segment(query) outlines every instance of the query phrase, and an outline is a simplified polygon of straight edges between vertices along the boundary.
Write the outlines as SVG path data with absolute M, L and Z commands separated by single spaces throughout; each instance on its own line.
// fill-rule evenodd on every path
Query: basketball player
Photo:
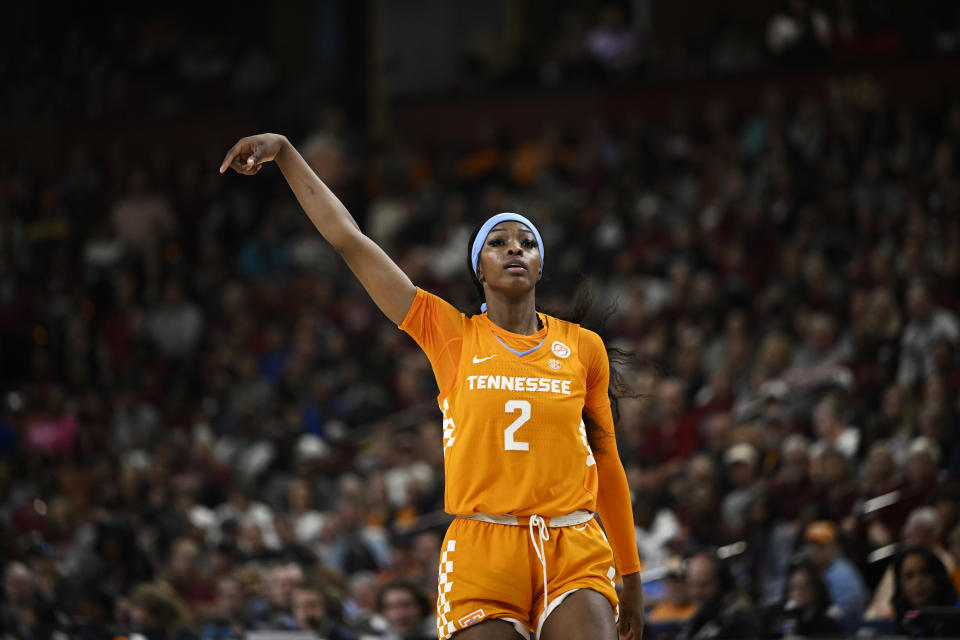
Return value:
M 466 316 L 441 299 L 415 286 L 377 244 L 361 232 L 353 218 L 283 135 L 263 134 L 239 140 L 226 154 L 219 172 L 232 168 L 243 175 L 255 175 L 267 161 L 275 161 L 313 224 L 341 255 L 383 313 L 416 340 L 430 360 L 440 391 L 438 399 L 443 415 L 446 482 L 445 509 L 456 516 L 443 541 L 437 605 L 438 635 L 441 640 L 515 640 L 533 633 L 546 640 L 614 639 L 617 635 L 640 640 L 642 629 L 642 597 L 639 582 L 639 564 L 627 481 L 617 453 L 608 390 L 610 371 L 605 347 L 596 333 L 535 311 L 535 288 L 542 274 L 544 251 L 538 229 L 518 214 L 497 214 L 484 223 L 471 240 L 469 263 L 486 301 L 480 315 Z M 618 568 L 624 582 L 619 603 L 613 582 Z M 607 535 L 593 517 L 598 510 Z

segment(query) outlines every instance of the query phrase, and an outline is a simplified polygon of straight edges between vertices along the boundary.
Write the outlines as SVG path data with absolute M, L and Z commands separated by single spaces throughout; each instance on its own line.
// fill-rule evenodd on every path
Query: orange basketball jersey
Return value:
M 430 360 L 439 388 L 438 402 L 443 413 L 445 468 L 445 510 L 452 515 L 487 514 L 554 517 L 580 510 L 598 512 L 609 536 L 619 571 L 624 574 L 640 570 L 628 485 L 617 451 L 608 393 L 609 365 L 603 342 L 596 333 L 540 313 L 543 329 L 530 336 L 517 335 L 494 325 L 485 314 L 467 317 L 442 299 L 420 288 L 400 328 L 416 340 Z M 601 428 L 603 441 L 599 451 L 591 451 L 582 419 L 584 411 Z
M 431 361 L 441 390 L 438 399 L 443 416 L 446 483 L 445 506 L 448 513 L 462 515 L 475 513 L 556 516 L 579 510 L 595 511 L 598 483 L 596 465 L 581 417 L 587 394 L 588 373 L 581 359 L 581 340 L 587 331 L 574 324 L 541 314 L 543 329 L 531 336 L 512 334 L 494 325 L 484 314 L 468 318 L 443 300 L 421 290 L 401 327 L 418 340 Z M 602 400 L 607 401 L 606 388 L 602 390 Z

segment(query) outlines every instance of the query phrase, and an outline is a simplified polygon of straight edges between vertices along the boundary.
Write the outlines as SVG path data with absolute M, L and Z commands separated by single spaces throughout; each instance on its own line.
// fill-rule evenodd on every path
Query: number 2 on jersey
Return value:
M 504 430 L 504 444 L 505 450 L 512 451 L 529 451 L 529 443 L 525 442 L 518 442 L 514 440 L 514 435 L 518 429 L 530 419 L 531 409 L 530 402 L 525 400 L 510 400 L 505 403 L 505 413 L 514 413 L 520 410 L 520 416 Z

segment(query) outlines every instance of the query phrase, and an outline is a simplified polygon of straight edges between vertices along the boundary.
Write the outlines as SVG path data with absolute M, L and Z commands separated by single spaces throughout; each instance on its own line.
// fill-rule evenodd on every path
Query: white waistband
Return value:
M 481 513 L 474 513 L 457 516 L 465 518 L 491 523 L 518 526 L 528 526 L 531 516 L 525 516 L 505 515 Z M 543 518 L 546 522 L 548 527 L 552 528 L 573 526 L 586 523 L 593 519 L 594 513 L 587 510 L 578 510 L 567 514 L 549 518 Z

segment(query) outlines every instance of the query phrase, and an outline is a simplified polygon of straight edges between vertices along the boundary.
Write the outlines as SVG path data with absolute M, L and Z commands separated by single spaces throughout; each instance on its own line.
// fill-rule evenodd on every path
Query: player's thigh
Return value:
M 528 532 L 525 528 L 457 518 L 449 527 L 443 543 L 438 581 L 437 620 L 438 637 L 445 640 L 475 626 L 479 628 L 489 620 L 506 618 L 510 627 L 514 621 L 525 628 L 530 626 L 531 603 L 533 599 Z
M 541 600 L 542 592 L 537 593 L 538 599 L 534 606 L 536 619 L 540 629 L 556 608 L 562 606 L 565 598 L 571 597 L 579 590 L 591 591 L 604 597 L 610 610 L 616 615 L 619 603 L 614 581 L 616 573 L 614 555 L 598 523 L 594 519 L 582 529 L 571 527 L 559 528 L 554 534 L 555 544 L 548 556 L 550 578 L 548 592 L 550 604 L 545 613 Z
M 607 597 L 591 589 L 581 589 L 567 596 L 563 602 L 552 611 L 545 621 L 538 640 L 617 640 L 617 634 L 614 611 Z
M 499 619 L 489 619 L 456 632 L 452 635 L 452 640 L 516 640 L 520 638 L 527 640 L 527 637 L 520 634 L 515 625 L 507 621 Z

